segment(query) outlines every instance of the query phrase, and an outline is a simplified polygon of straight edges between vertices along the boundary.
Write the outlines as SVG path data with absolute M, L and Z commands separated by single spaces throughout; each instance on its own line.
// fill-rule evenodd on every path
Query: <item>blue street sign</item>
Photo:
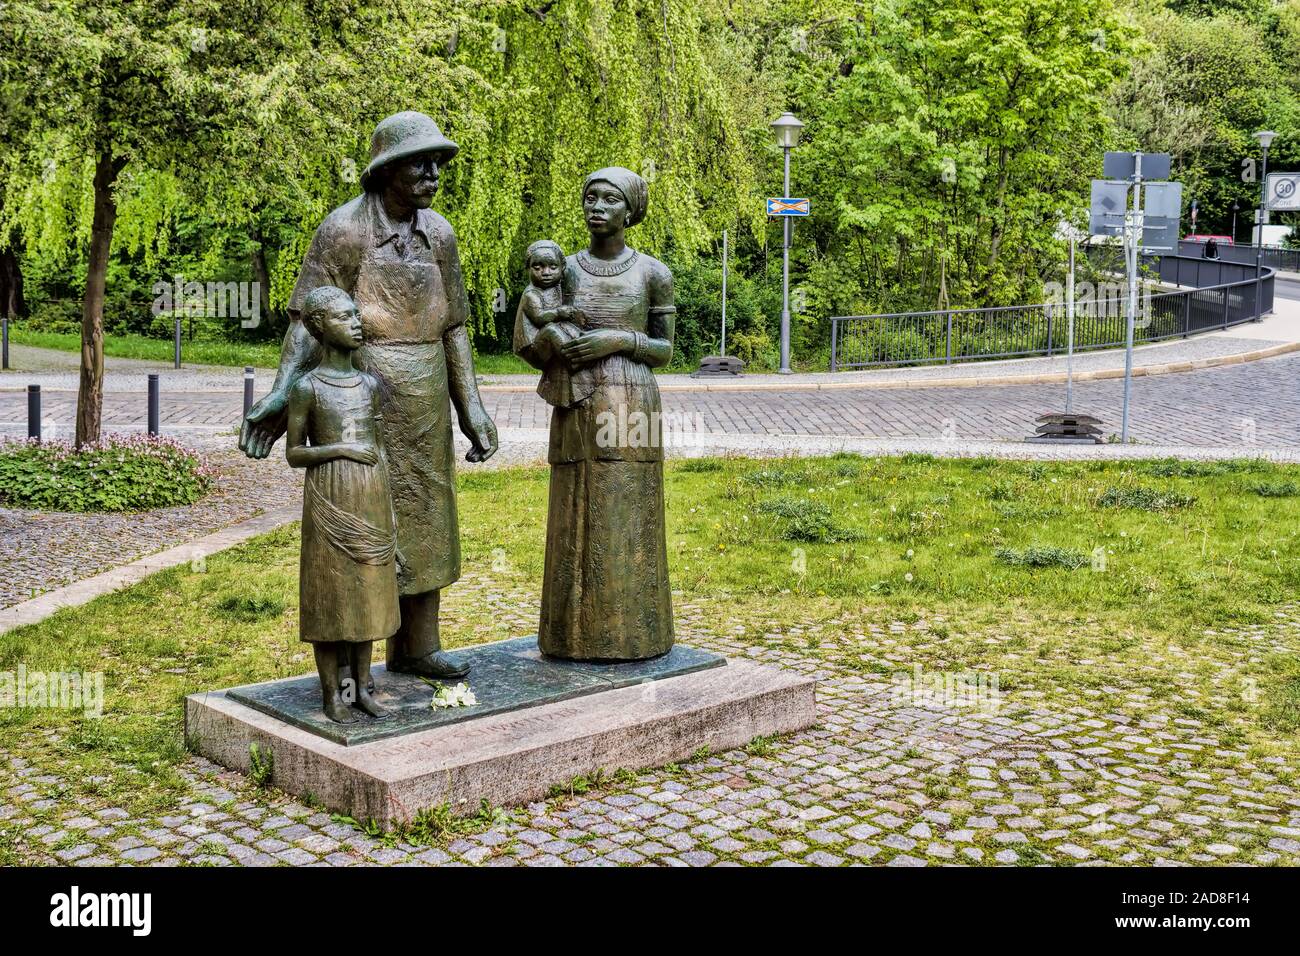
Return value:
M 806 198 L 767 198 L 767 216 L 810 216 L 810 200 Z

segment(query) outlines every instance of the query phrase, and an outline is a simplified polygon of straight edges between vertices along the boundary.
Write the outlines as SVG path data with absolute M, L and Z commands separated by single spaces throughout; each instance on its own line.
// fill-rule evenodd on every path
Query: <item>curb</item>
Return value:
M 21 626 L 38 623 L 65 608 L 80 606 L 96 598 L 124 588 L 162 570 L 191 562 L 196 557 L 210 555 L 301 518 L 301 507 L 294 506 L 272 510 L 215 532 L 197 540 L 162 551 L 45 593 L 35 598 L 0 610 L 0 634 Z

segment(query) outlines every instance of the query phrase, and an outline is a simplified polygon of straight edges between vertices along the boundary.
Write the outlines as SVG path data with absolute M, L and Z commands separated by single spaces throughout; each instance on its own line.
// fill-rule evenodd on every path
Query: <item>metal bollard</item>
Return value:
M 156 437 L 159 433 L 160 406 L 159 385 L 159 374 L 151 372 L 148 376 L 148 434 Z
M 32 384 L 28 386 L 28 438 L 40 441 L 42 436 L 41 425 L 41 385 Z
M 182 329 L 182 321 L 179 317 L 174 319 L 174 368 L 181 369 L 181 351 Z
M 0 370 L 8 370 L 10 366 L 9 357 L 9 317 L 6 315 L 0 318 Z
M 243 415 L 246 417 L 251 409 L 254 402 L 255 372 L 253 367 L 244 367 Z

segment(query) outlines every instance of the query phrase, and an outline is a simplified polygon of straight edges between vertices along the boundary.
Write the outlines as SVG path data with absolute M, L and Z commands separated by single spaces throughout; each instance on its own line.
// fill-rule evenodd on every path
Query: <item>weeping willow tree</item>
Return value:
M 671 250 L 687 256 L 704 248 L 745 209 L 757 211 L 754 165 L 743 141 L 743 120 L 734 109 L 735 84 L 743 71 L 722 18 L 690 0 L 576 0 L 533 12 L 523 5 L 504 13 L 492 28 L 461 37 L 452 61 L 468 63 L 486 80 L 471 114 L 481 122 L 448 124 L 461 141 L 463 161 L 451 164 L 447 205 L 465 253 L 468 286 L 480 324 L 487 318 L 496 290 L 520 286 L 522 249 L 532 240 L 549 236 L 571 251 L 585 239 L 578 193 L 584 175 L 601 166 L 622 165 L 637 171 L 651 183 L 651 209 L 632 242 L 658 256 Z
M 652 254 L 690 255 L 710 245 L 723 228 L 745 219 L 756 234 L 763 229 L 753 159 L 746 135 L 771 109 L 751 71 L 749 49 L 730 31 L 721 15 L 686 0 L 563 0 L 540 6 L 515 0 L 372 3 L 322 27 L 319 8 L 313 14 L 312 43 L 292 50 L 283 38 L 294 31 L 283 6 L 274 36 L 278 47 L 258 72 L 245 67 L 227 87 L 238 121 L 225 130 L 220 162 L 189 170 L 173 169 L 123 200 L 121 216 L 136 248 L 158 250 L 167 222 L 198 211 L 223 223 L 216 243 L 247 236 L 267 251 L 271 306 L 286 304 L 312 232 L 328 211 L 356 194 L 374 124 L 388 114 L 412 108 L 434 116 L 461 151 L 445 171 L 436 207 L 456 228 L 472 310 L 471 331 L 492 340 L 500 331 L 495 320 L 524 285 L 523 251 L 532 240 L 548 236 L 571 250 L 585 237 L 578 194 L 583 176 L 602 165 L 625 165 L 651 182 L 651 208 L 633 241 Z M 178 177 L 187 181 L 179 191 L 165 183 Z
M 720 15 L 687 0 L 562 0 L 540 6 L 513 1 L 469 4 L 418 3 L 347 38 L 349 45 L 302 64 L 298 77 L 282 76 L 279 86 L 288 123 L 262 135 L 283 138 L 278 152 L 298 165 L 278 199 L 294 226 L 272 276 L 273 300 L 286 301 L 312 230 L 328 210 L 356 192 L 356 170 L 365 165 L 370 131 L 381 117 L 408 108 L 433 115 L 460 147 L 460 155 L 446 168 L 437 207 L 456 228 L 472 310 L 472 332 L 496 335 L 495 318 L 523 284 L 522 252 L 531 241 L 548 236 L 571 250 L 585 237 L 578 195 L 583 176 L 602 165 L 623 165 L 638 171 L 651 183 L 651 210 L 633 240 L 652 254 L 693 254 L 745 211 L 754 230 L 761 228 L 753 161 L 743 135 L 753 119 L 737 94 L 750 82 L 745 52 Z M 249 193 L 241 206 L 249 210 L 275 192 Z
M 472 307 L 471 331 L 490 340 L 500 334 L 496 320 L 523 285 L 522 250 L 545 235 L 572 249 L 583 238 L 577 190 L 585 173 L 612 163 L 636 169 L 651 181 L 651 211 L 633 240 L 650 253 L 692 255 L 744 214 L 757 234 L 762 228 L 747 133 L 769 110 L 751 73 L 749 52 L 717 10 L 683 0 L 323 0 L 120 0 L 92 11 L 58 0 L 21 0 L 1 8 L 10 43 L 0 57 L 3 74 L 30 92 L 25 124 L 6 123 L 0 228 L 22 237 L 33 270 L 83 294 L 83 396 L 79 404 L 79 441 L 98 435 L 106 292 L 132 278 L 139 293 L 185 264 L 188 279 L 257 279 L 270 309 L 285 306 L 312 232 L 330 210 L 357 193 L 373 125 L 390 113 L 413 108 L 433 115 L 462 149 L 445 174 L 437 205 L 457 230 Z M 218 274 L 242 259 L 242 275 Z

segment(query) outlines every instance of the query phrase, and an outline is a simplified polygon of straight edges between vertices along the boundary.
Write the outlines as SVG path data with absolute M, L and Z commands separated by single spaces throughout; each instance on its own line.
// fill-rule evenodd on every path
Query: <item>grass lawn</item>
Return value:
M 280 342 L 248 343 L 182 340 L 182 361 L 187 364 L 196 364 L 239 367 L 248 366 L 272 369 L 278 367 L 280 355 Z M 105 336 L 105 353 L 110 356 L 164 362 L 173 361 L 173 343 L 171 339 L 156 339 L 134 334 Z M 80 351 L 80 334 L 27 331 L 17 324 L 11 327 L 11 341 L 16 344 L 72 352 Z M 538 375 L 537 371 L 513 353 L 476 353 L 474 358 L 476 374 L 483 375 L 522 374 Z M 694 370 L 695 365 L 656 370 L 662 373 L 678 373 Z
M 240 367 L 249 365 L 264 368 L 278 367 L 280 348 L 279 343 L 244 343 L 182 340 L 182 363 Z M 174 345 L 171 339 L 156 339 L 134 334 L 106 334 L 104 338 L 105 354 L 109 356 L 171 363 L 174 356 Z M 16 344 L 74 352 L 80 351 L 80 334 L 71 333 L 34 332 L 16 326 L 11 329 L 11 340 Z
M 751 647 L 780 649 L 863 675 L 899 673 L 919 664 L 936 671 L 971 669 L 996 673 L 1002 694 L 1030 696 L 1061 708 L 1120 683 L 1145 700 L 1209 727 L 1221 743 L 1258 756 L 1295 754 L 1300 736 L 1300 640 L 1280 637 L 1264 652 L 1243 635 L 1290 615 L 1300 582 L 1300 469 L 1251 461 L 1049 463 L 838 456 L 821 459 L 700 459 L 668 466 L 668 547 L 682 641 L 707 628 Z M 171 569 L 126 590 L 5 635 L 0 645 L 0 669 L 104 671 L 107 712 L 99 721 L 56 710 L 0 710 L 0 746 L 40 765 L 75 767 L 76 790 L 140 809 L 165 809 L 183 785 L 182 697 L 196 691 L 310 672 L 311 654 L 297 639 L 298 531 L 294 525 L 207 559 L 205 570 Z M 529 633 L 541 584 L 548 472 L 537 468 L 478 472 L 459 478 L 465 576 L 444 598 L 444 642 L 452 647 Z
M 182 340 L 182 361 L 187 364 L 197 364 L 240 367 L 249 366 L 272 369 L 278 367 L 280 355 L 280 342 L 250 343 Z M 105 353 L 110 356 L 164 362 L 172 362 L 174 345 L 171 339 L 156 339 L 134 334 L 105 336 Z M 15 344 L 73 352 L 80 350 L 80 334 L 28 331 L 15 324 L 11 329 L 11 340 Z M 536 373 L 534 369 L 512 353 L 499 354 L 475 354 L 475 366 L 478 374 Z

